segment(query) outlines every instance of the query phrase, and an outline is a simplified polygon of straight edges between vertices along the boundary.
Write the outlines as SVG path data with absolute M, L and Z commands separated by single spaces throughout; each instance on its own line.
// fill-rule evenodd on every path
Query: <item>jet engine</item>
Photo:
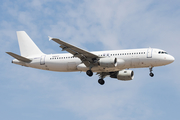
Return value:
M 104 67 L 108 67 L 108 68 L 112 67 L 116 67 L 117 65 L 117 58 L 101 58 L 98 62 L 99 66 Z
M 111 73 L 110 77 L 113 78 L 117 78 L 118 80 L 129 81 L 127 80 L 132 80 L 134 77 L 134 72 L 131 70 L 121 70 L 123 71 L 114 72 L 116 73 Z

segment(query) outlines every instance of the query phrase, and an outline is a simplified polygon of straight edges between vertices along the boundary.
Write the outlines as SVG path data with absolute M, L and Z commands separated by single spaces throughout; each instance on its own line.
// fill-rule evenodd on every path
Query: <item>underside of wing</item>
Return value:
M 56 43 L 60 44 L 61 49 L 62 47 L 63 52 L 64 50 L 74 55 L 74 57 L 78 57 L 88 68 L 92 62 L 93 64 L 94 60 L 95 60 L 100 57 L 96 55 L 87 51 L 72 45 L 61 40 L 56 38 L 53 38 L 49 37 L 51 41 L 52 40 L 56 42 Z

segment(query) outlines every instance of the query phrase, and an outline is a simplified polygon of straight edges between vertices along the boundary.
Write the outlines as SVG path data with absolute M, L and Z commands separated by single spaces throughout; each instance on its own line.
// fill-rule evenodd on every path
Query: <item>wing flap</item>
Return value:
M 11 52 L 6 52 L 6 53 L 20 61 L 29 63 L 29 62 L 33 61 L 29 59 L 16 54 Z

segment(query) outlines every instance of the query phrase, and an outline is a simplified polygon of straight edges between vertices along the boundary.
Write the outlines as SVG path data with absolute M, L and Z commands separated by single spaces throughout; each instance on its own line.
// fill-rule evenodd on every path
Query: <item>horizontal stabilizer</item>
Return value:
M 13 53 L 11 52 L 6 52 L 6 53 L 20 61 L 29 63 L 29 62 L 33 61 L 29 59 L 21 56 Z

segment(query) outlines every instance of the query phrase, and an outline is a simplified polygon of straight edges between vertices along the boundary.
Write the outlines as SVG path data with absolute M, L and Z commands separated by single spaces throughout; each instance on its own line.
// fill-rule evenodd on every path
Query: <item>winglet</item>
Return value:
M 52 37 L 48 36 L 49 37 L 49 41 L 53 39 Z

